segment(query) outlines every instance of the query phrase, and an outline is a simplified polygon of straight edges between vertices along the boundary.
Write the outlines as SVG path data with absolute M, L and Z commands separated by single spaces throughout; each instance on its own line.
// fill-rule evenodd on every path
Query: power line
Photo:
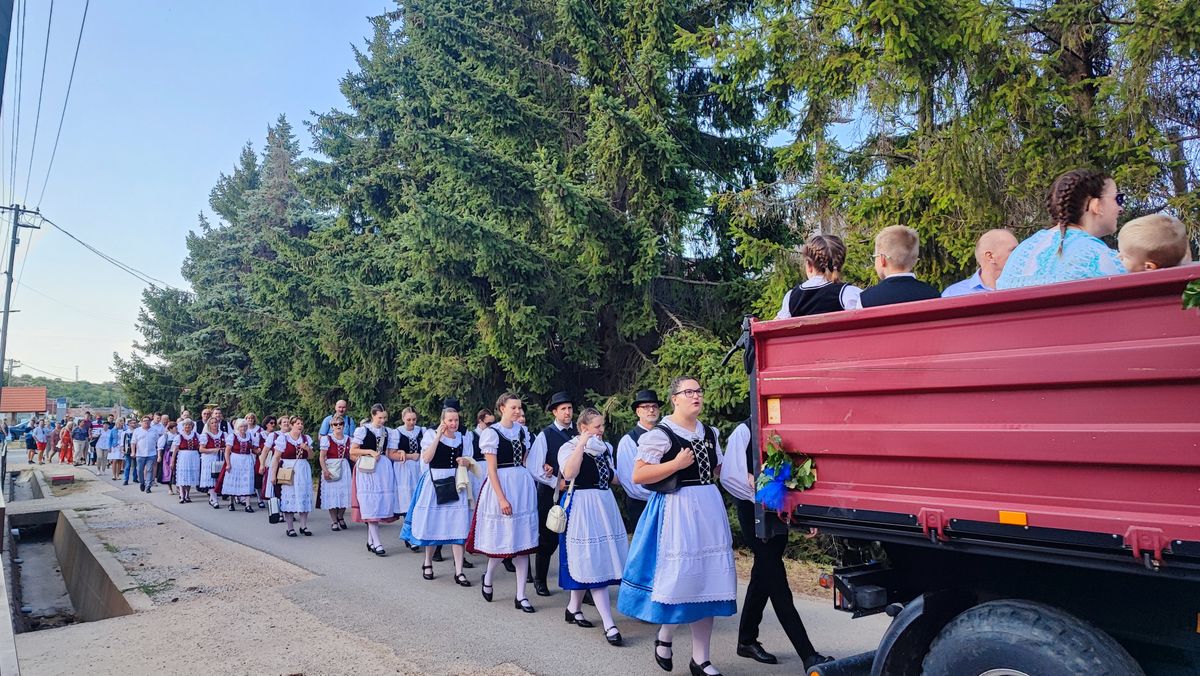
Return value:
M 108 321 L 112 317 L 106 317 L 90 311 L 84 310 L 64 301 L 18 281 L 18 285 L 56 304 L 65 309 L 88 315 L 97 319 Z
M 71 69 L 61 114 L 50 159 L 48 164 L 45 178 L 36 205 L 40 206 L 47 187 L 58 146 L 68 105 L 85 25 L 90 1 L 86 0 L 84 8 Z
M 16 368 L 26 368 L 64 381 L 69 380 L 69 378 L 65 378 L 57 374 L 49 372 L 18 360 Z
M 18 11 L 18 28 L 16 42 L 16 61 L 15 98 L 16 104 L 13 119 L 14 120 L 12 133 L 13 143 L 11 150 L 9 189 L 10 202 L 15 202 L 15 196 L 17 161 L 19 155 L 20 121 L 23 75 L 23 60 L 25 25 L 28 2 L 19 0 Z
M 176 291 L 180 290 L 165 282 L 116 259 L 84 241 L 52 221 L 38 214 L 39 218 L 81 245 L 101 258 L 138 279 L 149 286 Z
M 36 145 L 40 123 L 40 115 L 43 97 L 46 68 L 48 57 L 54 4 L 54 0 L 51 0 L 49 7 L 41 76 L 40 81 L 37 107 L 35 117 L 35 125 L 30 150 L 30 158 L 27 172 L 26 185 L 23 194 L 23 201 L 27 200 L 32 174 L 32 170 L 36 149 Z

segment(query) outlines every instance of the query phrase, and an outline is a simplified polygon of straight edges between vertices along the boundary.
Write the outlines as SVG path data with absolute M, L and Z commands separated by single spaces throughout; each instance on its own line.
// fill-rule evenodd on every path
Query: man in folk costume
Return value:
M 539 433 L 533 442 L 527 464 L 537 483 L 537 495 L 539 522 L 539 544 L 535 560 L 534 583 L 535 592 L 540 596 L 550 596 L 547 579 L 551 559 L 559 544 L 559 534 L 546 528 L 545 524 L 548 513 L 553 505 L 556 489 L 564 490 L 558 464 L 558 451 L 562 445 L 578 434 L 573 423 L 574 406 L 571 396 L 565 391 L 553 393 L 545 408 L 554 416 L 554 420 Z
M 646 432 L 654 428 L 658 422 L 662 403 L 652 390 L 640 390 L 636 394 L 631 406 L 639 421 L 619 440 L 616 457 L 616 473 L 625 494 L 624 506 L 627 531 L 633 533 L 651 494 L 645 487 L 632 481 L 632 474 L 636 460 L 638 439 Z

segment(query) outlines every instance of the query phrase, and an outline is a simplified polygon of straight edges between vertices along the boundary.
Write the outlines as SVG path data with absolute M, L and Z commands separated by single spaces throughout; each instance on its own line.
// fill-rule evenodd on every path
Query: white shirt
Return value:
M 219 451 L 223 451 L 227 445 L 227 435 L 223 432 L 210 433 L 206 430 L 200 433 L 199 443 L 201 452 L 208 451 L 209 439 L 217 441 L 212 450 Z
M 156 444 L 158 453 L 174 448 L 175 442 L 179 434 L 167 432 L 158 437 Z
M 145 457 L 155 457 L 157 449 L 152 446 L 152 442 L 156 436 L 152 430 L 137 427 L 132 434 L 132 444 L 135 451 L 135 456 L 140 458 Z
M 625 434 L 619 441 L 616 456 L 616 473 L 619 481 L 626 494 L 632 499 L 647 501 L 650 497 L 652 492 L 633 482 L 632 475 L 636 462 L 637 444 L 629 434 Z M 648 430 L 643 426 L 643 435 L 650 430 Z
M 861 309 L 861 289 L 852 285 L 847 284 L 840 292 L 838 297 L 844 310 Z M 792 317 L 790 310 L 790 298 L 793 290 L 789 290 L 784 296 L 781 307 L 774 319 L 783 319 Z M 820 287 L 830 283 L 822 275 L 816 275 L 801 283 L 801 288 L 806 289 Z
M 733 431 L 727 441 L 724 464 L 720 478 L 720 483 L 732 497 L 740 500 L 753 502 L 755 498 L 754 492 L 750 487 L 748 481 L 749 471 L 747 465 L 746 451 L 751 439 L 751 434 L 747 424 L 741 423 Z
M 521 432 L 526 429 L 519 423 L 514 422 L 511 427 L 506 428 L 501 423 L 497 422 L 490 426 L 481 433 L 479 437 L 479 446 L 482 453 L 495 455 L 498 451 L 499 441 L 499 435 L 503 434 L 505 438 L 511 441 L 516 440 Z M 538 465 L 538 472 L 541 473 L 541 465 Z M 525 438 L 528 439 L 527 433 Z
M 526 464 L 536 481 L 552 488 L 558 487 L 558 478 L 552 474 L 547 474 L 542 467 L 547 464 L 547 442 L 545 430 L 539 432 L 533 442 L 529 452 Z M 566 432 L 571 428 L 561 426 L 556 420 L 553 424 L 556 429 Z M 573 436 L 567 433 L 568 437 Z

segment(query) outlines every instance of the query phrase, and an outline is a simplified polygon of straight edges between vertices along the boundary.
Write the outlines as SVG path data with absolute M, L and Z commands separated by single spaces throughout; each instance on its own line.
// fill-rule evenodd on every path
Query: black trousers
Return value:
M 546 583 L 552 557 L 557 549 L 559 541 L 559 534 L 545 528 L 546 517 L 554 503 L 554 489 L 539 482 L 537 486 L 537 499 L 539 519 L 539 538 L 538 547 L 535 558 L 534 575 L 535 581 Z
M 635 499 L 625 495 L 625 510 L 626 526 L 628 533 L 632 534 L 635 530 L 642 514 L 646 506 L 646 501 Z
M 783 557 L 788 538 L 787 533 L 781 533 L 765 541 L 755 538 L 754 503 L 737 499 L 738 518 L 745 542 L 753 552 L 754 558 L 748 587 L 739 622 L 738 644 L 748 644 L 758 642 L 759 628 L 766 605 L 769 600 L 790 641 L 801 658 L 808 657 L 816 653 L 793 601 L 792 593 L 789 587 L 783 562 Z

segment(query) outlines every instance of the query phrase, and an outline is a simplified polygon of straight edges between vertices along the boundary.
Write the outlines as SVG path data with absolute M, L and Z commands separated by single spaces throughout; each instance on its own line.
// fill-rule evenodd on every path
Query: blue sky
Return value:
M 27 13 L 15 201 L 33 207 L 81 239 L 125 263 L 176 286 L 185 286 L 180 274 L 186 233 L 194 227 L 219 174 L 232 168 L 243 144 L 250 140 L 260 150 L 269 124 L 284 112 L 307 148 L 310 142 L 303 124 L 315 112 L 343 106 L 338 80 L 354 67 L 351 44 L 361 45 L 370 28 L 366 18 L 394 7 L 388 0 L 198 0 L 183 2 L 152 0 L 97 0 L 91 3 L 59 148 L 43 200 L 37 204 L 61 111 L 84 0 L 55 1 L 41 112 L 32 172 L 28 171 L 50 0 L 30 0 Z M 35 368 L 64 378 L 96 381 L 111 380 L 112 353 L 130 354 L 143 284 L 48 227 L 18 248 L 14 299 L 7 356 L 27 365 L 16 373 L 38 374 Z M 3 104 L 3 204 L 14 202 L 9 190 L 17 70 L 14 32 Z

